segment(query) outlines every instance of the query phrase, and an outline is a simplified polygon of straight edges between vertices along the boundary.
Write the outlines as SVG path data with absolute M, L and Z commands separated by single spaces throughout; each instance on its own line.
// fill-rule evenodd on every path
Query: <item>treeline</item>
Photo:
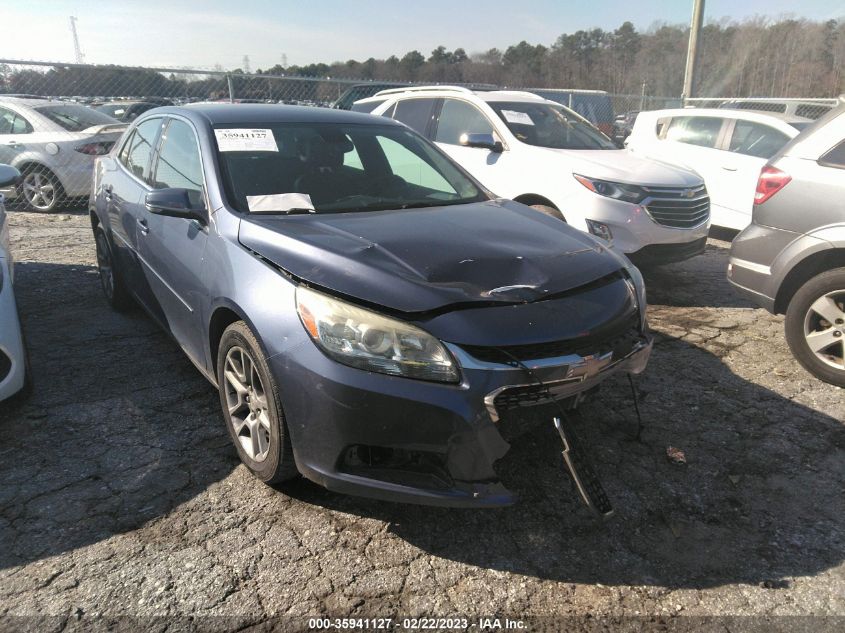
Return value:
M 239 70 L 231 69 L 233 86 L 237 97 L 332 100 L 343 90 L 343 85 L 261 77 L 265 75 L 386 81 L 486 84 L 513 87 L 600 89 L 619 94 L 639 94 L 644 86 L 647 95 L 676 96 L 681 95 L 689 28 L 658 23 L 641 33 L 628 21 L 614 31 L 595 29 L 560 35 L 550 46 L 522 41 L 503 50 L 495 49 L 469 55 L 462 47 L 451 51 L 440 45 L 427 56 L 416 50 L 388 58 L 269 68 L 248 77 L 238 77 Z M 705 25 L 702 35 L 697 95 L 710 97 L 775 96 L 831 97 L 845 92 L 845 20 L 821 22 L 789 19 L 771 22 L 761 18 L 740 23 L 727 21 Z M 195 71 L 167 75 L 154 70 L 129 70 L 113 66 L 81 67 L 57 67 L 47 70 L 0 65 L 0 93 L 31 93 L 47 95 L 116 96 L 154 95 L 211 98 L 228 96 L 228 78 Z
M 382 60 L 370 59 L 283 68 L 278 65 L 263 72 L 393 81 L 487 83 L 512 87 L 558 87 L 605 90 L 616 93 L 639 93 L 644 82 L 648 95 L 679 96 L 682 91 L 689 28 L 684 26 L 657 24 L 641 33 L 628 21 L 616 29 L 609 32 L 599 28 L 562 35 L 549 46 L 522 41 L 503 50 L 495 49 L 469 55 L 462 47 L 450 51 L 440 45 L 426 57 L 417 50 Z M 821 22 L 793 19 L 773 21 L 760 18 L 739 23 L 728 21 L 707 24 L 703 29 L 700 52 L 700 68 L 697 92 L 700 96 L 835 96 L 845 91 L 845 20 Z

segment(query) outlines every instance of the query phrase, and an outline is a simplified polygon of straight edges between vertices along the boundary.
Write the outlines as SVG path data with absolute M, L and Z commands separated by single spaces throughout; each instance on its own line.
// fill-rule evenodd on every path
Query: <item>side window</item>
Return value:
M 837 168 L 845 169 L 845 140 L 838 145 L 826 153 L 819 161 L 822 165 Z
M 201 198 L 203 183 L 202 167 L 199 150 L 195 134 L 191 126 L 183 121 L 172 118 L 163 134 L 161 146 L 158 155 L 153 183 L 153 187 L 157 189 L 170 188 L 179 188 L 188 190 L 192 201 L 197 203 Z
M 729 151 L 761 158 L 769 158 L 783 147 L 789 139 L 787 135 L 767 125 L 749 121 L 737 120 L 730 140 Z
M 363 103 L 356 103 L 351 106 L 351 111 L 365 113 L 371 113 L 375 109 L 386 101 L 386 99 L 382 99 Z
M 404 123 L 421 134 L 425 135 L 427 126 L 431 119 L 436 99 L 412 98 L 398 102 L 393 117 L 394 119 Z
M 395 174 L 409 183 L 440 192 L 456 195 L 456 191 L 437 171 L 412 152 L 395 141 L 386 137 L 378 136 L 378 142 Z
M 831 106 L 820 104 L 801 104 L 796 107 L 795 116 L 803 117 L 815 120 L 830 110 Z
M 446 99 L 444 103 L 438 118 L 437 129 L 434 140 L 443 143 L 458 145 L 460 136 L 465 133 L 480 133 L 493 134 L 493 128 L 484 115 L 474 105 L 455 99 Z
M 723 119 L 712 117 L 689 117 L 683 116 L 672 119 L 666 132 L 666 139 L 678 142 L 710 148 L 715 148 L 722 125 Z
M 33 132 L 33 128 L 26 120 L 16 113 L 10 110 L 4 108 L 0 108 L 0 135 L 25 134 Z
M 155 118 L 143 122 L 137 127 L 124 151 L 126 155 L 125 165 L 132 174 L 145 182 L 149 180 L 150 170 L 150 159 L 155 141 L 162 122 L 161 118 Z

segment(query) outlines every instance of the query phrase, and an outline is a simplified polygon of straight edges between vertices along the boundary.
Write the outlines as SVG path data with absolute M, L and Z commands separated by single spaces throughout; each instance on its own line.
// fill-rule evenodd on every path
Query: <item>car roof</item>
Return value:
M 197 120 L 203 120 L 212 126 L 224 124 L 319 123 L 397 125 L 403 125 L 388 119 L 367 114 L 327 108 L 273 104 L 198 103 L 181 106 L 164 106 L 148 111 L 145 115 L 179 114 Z
M 372 96 L 355 101 L 355 103 L 369 103 L 375 101 L 383 101 L 390 98 L 413 96 L 433 96 L 438 98 L 446 96 L 474 96 L 485 102 L 509 101 L 530 102 L 546 102 L 555 105 L 559 104 L 527 91 L 495 90 L 474 90 L 460 86 L 446 86 L 433 85 L 429 86 L 418 86 L 403 88 L 396 88 L 382 91 Z
M 37 106 L 42 106 L 50 104 L 73 105 L 83 105 L 79 104 L 67 103 L 57 99 L 52 99 L 48 97 L 40 98 L 29 98 L 11 97 L 0 95 L 0 103 L 7 103 L 30 107 Z
M 789 124 L 794 123 L 811 123 L 812 119 L 795 115 L 747 110 L 720 108 L 676 108 L 672 109 L 645 111 L 640 113 L 660 117 L 685 116 L 710 116 L 718 118 L 727 118 L 748 120 L 763 123 L 769 122 L 773 119 Z

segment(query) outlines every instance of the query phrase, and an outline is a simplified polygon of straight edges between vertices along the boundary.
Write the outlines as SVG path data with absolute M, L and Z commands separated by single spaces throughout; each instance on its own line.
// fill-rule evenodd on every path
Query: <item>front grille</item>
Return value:
M 710 211 L 710 200 L 704 185 L 696 188 L 646 188 L 650 196 L 645 201 L 644 205 L 651 218 L 659 224 L 674 228 L 692 228 L 700 225 L 708 219 Z
M 513 364 L 515 360 L 526 361 L 576 354 L 583 356 L 614 351 L 614 359 L 621 358 L 629 353 L 640 332 L 640 317 L 638 311 L 633 311 L 610 325 L 600 328 L 588 335 L 577 338 L 533 344 L 494 347 L 480 346 L 462 346 L 464 350 L 479 361 L 495 363 Z

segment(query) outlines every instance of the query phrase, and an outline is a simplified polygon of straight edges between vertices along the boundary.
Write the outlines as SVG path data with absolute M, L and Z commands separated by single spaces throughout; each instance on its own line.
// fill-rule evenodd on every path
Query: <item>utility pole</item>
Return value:
M 690 30 L 688 49 L 683 90 L 682 97 L 682 101 L 686 106 L 686 100 L 694 96 L 695 88 L 697 58 L 698 56 L 698 45 L 699 37 L 703 22 L 705 0 L 694 0 L 693 12 Z
M 80 64 L 84 63 L 84 56 L 81 49 L 77 32 L 76 26 L 77 18 L 73 16 L 70 16 L 70 26 L 74 45 L 75 53 L 75 59 L 76 63 Z

